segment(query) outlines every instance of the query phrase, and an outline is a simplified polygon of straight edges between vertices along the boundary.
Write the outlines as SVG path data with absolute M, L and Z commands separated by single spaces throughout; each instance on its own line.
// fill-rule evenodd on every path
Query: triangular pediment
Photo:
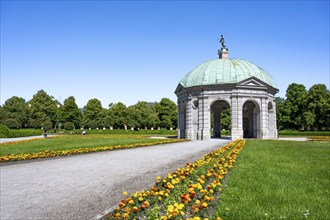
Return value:
M 175 91 L 173 92 L 176 94 L 178 94 L 184 87 L 179 83 Z
M 237 84 L 240 87 L 250 87 L 255 88 L 260 87 L 258 88 L 263 88 L 267 87 L 267 84 L 262 81 L 259 79 L 255 77 L 251 77 L 242 81 Z

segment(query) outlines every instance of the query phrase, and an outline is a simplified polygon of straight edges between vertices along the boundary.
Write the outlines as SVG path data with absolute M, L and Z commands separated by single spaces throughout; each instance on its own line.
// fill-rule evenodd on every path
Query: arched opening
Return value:
M 275 111 L 272 103 L 270 101 L 268 104 L 268 122 L 269 134 L 271 138 L 275 138 Z
M 221 130 L 224 129 L 230 130 L 231 122 L 231 117 L 230 106 L 228 102 L 223 100 L 218 100 L 211 104 L 211 122 L 212 138 L 221 138 Z
M 260 109 L 257 103 L 256 103 L 252 101 L 246 101 L 243 106 L 242 110 L 243 126 L 243 137 L 246 138 L 259 138 L 260 136 Z
M 186 105 L 183 101 L 181 104 L 180 102 L 179 111 L 179 138 L 183 139 L 186 138 L 186 133 L 185 135 L 186 129 Z

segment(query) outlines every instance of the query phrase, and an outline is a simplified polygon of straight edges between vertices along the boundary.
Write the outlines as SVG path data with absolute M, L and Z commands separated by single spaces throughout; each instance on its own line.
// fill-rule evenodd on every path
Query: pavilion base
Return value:
M 231 138 L 232 140 L 243 139 L 243 130 L 241 129 L 231 129 Z

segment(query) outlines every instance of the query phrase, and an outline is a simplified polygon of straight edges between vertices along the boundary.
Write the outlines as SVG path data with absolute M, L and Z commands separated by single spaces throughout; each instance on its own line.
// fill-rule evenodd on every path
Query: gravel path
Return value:
M 306 137 L 280 137 L 279 140 L 292 141 L 306 141 L 309 139 Z
M 42 220 L 49 219 L 91 219 L 108 209 L 114 206 L 123 198 L 122 191 L 134 192 L 149 187 L 154 184 L 156 176 L 165 174 L 179 167 L 183 167 L 188 162 L 193 162 L 201 157 L 206 153 L 223 145 L 229 143 L 229 140 L 219 140 L 195 141 L 180 143 L 160 145 L 151 147 L 112 151 L 42 160 L 36 160 L 28 162 L 16 162 L 1 164 L 0 170 L 1 178 L 0 192 L 1 194 L 0 219 L 38 219 Z
M 26 137 L 10 138 L 0 138 L 0 143 L 11 142 L 26 140 L 35 139 L 44 138 L 43 135 L 38 135 L 40 136 L 32 136 Z M 49 134 L 48 133 L 48 137 L 51 137 L 55 135 Z

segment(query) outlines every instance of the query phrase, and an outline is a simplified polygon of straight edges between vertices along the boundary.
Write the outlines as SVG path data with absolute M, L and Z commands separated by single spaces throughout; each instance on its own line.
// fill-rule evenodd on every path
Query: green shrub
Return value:
M 221 130 L 221 134 L 224 135 L 230 135 L 230 130 Z
M 96 129 L 98 126 L 96 121 L 94 120 L 92 120 L 88 122 L 88 127 L 92 129 Z
M 46 121 L 42 123 L 43 130 L 46 132 L 52 128 L 52 122 L 50 121 Z
M 8 119 L 4 122 L 7 127 L 11 129 L 17 129 L 21 128 L 21 124 L 15 119 L 10 118 Z
M 9 129 L 6 125 L 0 124 L 0 138 L 8 138 L 9 136 Z
M 37 129 L 41 127 L 41 123 L 40 120 L 36 119 L 31 119 L 29 124 L 31 125 L 29 126 L 35 129 Z
M 75 127 L 74 123 L 70 122 L 65 122 L 64 125 L 64 129 L 71 131 L 71 130 L 75 129 Z
M 37 136 L 42 134 L 42 130 L 40 129 L 27 129 L 11 130 L 10 128 L 8 138 L 24 137 L 33 136 Z

